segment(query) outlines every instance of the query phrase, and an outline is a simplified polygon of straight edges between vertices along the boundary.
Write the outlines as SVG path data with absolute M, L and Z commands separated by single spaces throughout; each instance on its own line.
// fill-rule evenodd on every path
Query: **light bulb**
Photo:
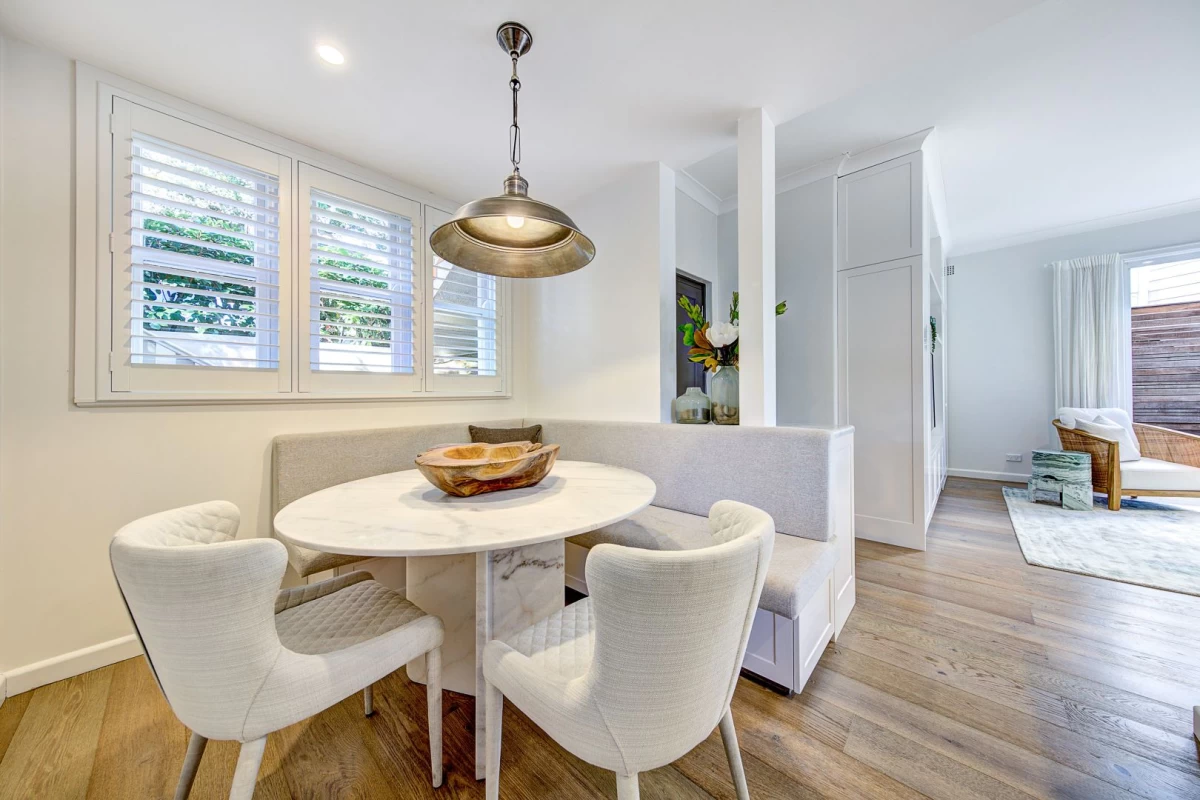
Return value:
M 518 216 L 507 216 L 506 219 L 508 226 L 514 229 L 520 229 L 525 223 L 525 218 Z
M 325 61 L 331 64 L 340 65 L 344 63 L 345 59 L 342 53 L 337 49 L 329 45 L 320 45 L 317 49 L 318 55 Z

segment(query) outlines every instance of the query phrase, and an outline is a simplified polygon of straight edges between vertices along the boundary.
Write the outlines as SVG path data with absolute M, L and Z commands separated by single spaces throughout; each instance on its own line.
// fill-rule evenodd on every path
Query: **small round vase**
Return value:
M 687 424 L 708 424 L 711 419 L 711 403 L 708 397 L 697 387 L 690 387 L 675 400 L 676 422 Z
M 712 378 L 710 387 L 713 421 L 720 425 L 739 425 L 739 374 L 736 367 L 728 366 L 721 366 Z

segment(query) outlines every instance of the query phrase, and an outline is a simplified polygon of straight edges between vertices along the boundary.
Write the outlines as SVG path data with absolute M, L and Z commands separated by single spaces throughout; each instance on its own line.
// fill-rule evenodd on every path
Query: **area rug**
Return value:
M 1029 502 L 1026 489 L 1004 487 L 1004 497 L 1024 558 L 1030 564 L 1133 584 L 1200 596 L 1200 507 L 1125 499 L 1119 512 L 1107 511 L 1105 498 L 1098 499 L 1092 511 L 1072 511 L 1046 504 Z

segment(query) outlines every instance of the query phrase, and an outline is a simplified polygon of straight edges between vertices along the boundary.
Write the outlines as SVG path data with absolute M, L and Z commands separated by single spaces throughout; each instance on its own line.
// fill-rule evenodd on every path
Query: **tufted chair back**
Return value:
M 177 717 L 190 729 L 209 739 L 239 739 L 251 704 L 283 649 L 275 629 L 274 604 L 287 562 L 285 546 L 271 538 L 236 540 L 240 517 L 237 507 L 227 502 L 215 501 L 163 512 L 134 521 L 119 530 L 110 545 L 110 559 L 115 576 L 154 675 Z
M 629 773 L 656 768 L 685 754 L 710 734 L 731 703 L 772 552 L 776 527 L 770 515 L 755 507 L 731 501 L 719 501 L 712 506 L 709 515 L 713 546 L 683 551 L 653 551 L 603 544 L 592 548 L 586 566 L 596 637 L 593 661 L 585 681 Z

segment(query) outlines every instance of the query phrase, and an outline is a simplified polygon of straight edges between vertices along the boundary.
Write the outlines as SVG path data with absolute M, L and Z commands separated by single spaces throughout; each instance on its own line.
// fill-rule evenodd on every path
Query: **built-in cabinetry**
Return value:
M 837 374 L 838 424 L 855 426 L 855 530 L 858 537 L 924 550 L 925 532 L 945 476 L 945 351 L 941 321 L 945 316 L 941 250 L 929 187 L 929 137 L 920 135 L 880 149 L 873 164 L 871 152 L 847 161 L 838 179 L 837 294 Z M 939 332 L 939 345 L 933 350 L 931 316 Z

